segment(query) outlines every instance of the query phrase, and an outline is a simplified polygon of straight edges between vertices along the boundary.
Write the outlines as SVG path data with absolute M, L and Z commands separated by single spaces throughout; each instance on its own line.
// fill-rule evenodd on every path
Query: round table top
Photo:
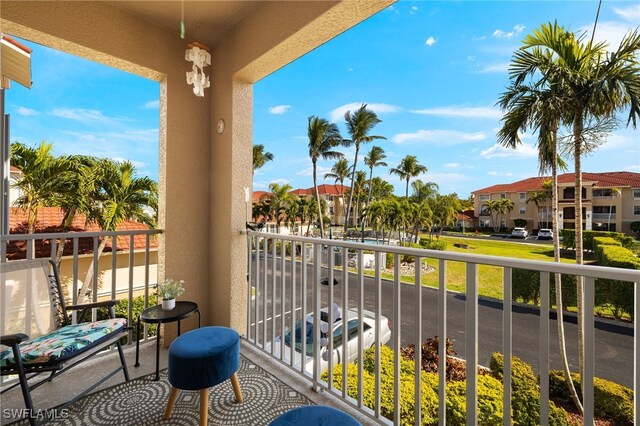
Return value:
M 162 305 L 158 305 L 147 308 L 140 315 L 140 321 L 148 323 L 163 323 L 177 321 L 184 319 L 192 315 L 198 309 L 198 305 L 196 303 L 187 301 L 176 301 L 175 308 L 169 311 L 162 310 Z

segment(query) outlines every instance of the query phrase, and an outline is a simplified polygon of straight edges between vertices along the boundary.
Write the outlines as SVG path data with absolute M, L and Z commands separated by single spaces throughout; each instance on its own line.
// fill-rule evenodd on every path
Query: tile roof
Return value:
M 478 218 L 474 215 L 474 210 L 465 210 L 464 212 L 460 213 L 457 214 L 457 220 L 462 220 L 463 218 L 466 220 L 474 220 Z
M 583 182 L 585 185 L 589 184 L 599 188 L 624 187 L 640 188 L 640 173 L 622 171 L 622 172 L 591 173 L 585 172 L 582 173 Z M 549 175 L 548 177 L 534 177 L 507 184 L 498 184 L 471 192 L 474 194 L 480 194 L 506 192 L 519 192 L 538 191 L 543 189 L 542 186 L 543 182 L 550 179 Z M 558 184 L 572 184 L 575 180 L 575 173 L 566 173 L 558 176 Z
M 350 187 L 342 185 L 334 184 L 333 185 L 329 184 L 322 184 L 318 186 L 318 193 L 322 195 L 341 195 L 347 193 L 350 189 Z M 314 189 L 313 187 L 306 189 L 312 193 L 313 193 Z
M 19 169 L 16 167 L 12 165 L 10 167 L 10 172 L 21 172 L 20 169 Z
M 254 191 L 252 195 L 252 203 L 254 203 L 259 202 L 261 197 L 266 194 L 268 194 L 268 192 L 266 191 Z
M 292 194 L 300 196 L 312 195 L 314 192 L 313 193 L 313 188 L 308 188 L 310 189 L 296 189 L 290 192 Z
M 63 218 L 63 210 L 57 207 L 41 207 L 38 212 L 35 234 L 63 232 L 61 225 Z M 10 234 L 24 234 L 27 230 L 27 217 L 26 210 L 13 207 L 10 210 L 9 220 Z M 77 214 L 68 232 L 97 232 L 101 230 L 97 224 L 87 223 L 85 215 Z M 7 256 L 13 260 L 26 257 L 26 241 L 11 241 L 8 247 Z M 51 255 L 51 247 L 50 240 L 36 240 L 36 257 L 47 257 Z M 117 231 L 133 231 L 150 229 L 147 225 L 133 221 L 125 221 L 118 226 Z M 93 252 L 93 237 L 79 238 L 79 254 L 89 254 Z M 118 236 L 116 243 L 116 251 L 130 251 L 130 236 Z M 134 235 L 133 250 L 141 250 L 146 248 L 146 235 Z M 64 252 L 65 256 L 73 255 L 72 240 L 68 239 Z M 150 248 L 158 248 L 157 237 L 153 236 L 150 239 Z M 112 252 L 112 238 L 109 238 L 104 252 Z

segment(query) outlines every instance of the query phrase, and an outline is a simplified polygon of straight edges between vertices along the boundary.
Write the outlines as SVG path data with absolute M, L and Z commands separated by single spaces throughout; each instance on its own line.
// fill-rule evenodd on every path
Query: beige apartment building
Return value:
M 583 203 L 583 227 L 587 230 L 606 230 L 622 232 L 631 235 L 630 224 L 635 221 L 640 221 L 640 173 L 624 172 L 582 173 L 583 183 L 582 191 Z M 533 202 L 533 196 L 536 192 L 543 191 L 543 183 L 551 177 L 533 177 L 512 183 L 495 185 L 474 191 L 474 208 L 478 215 L 480 227 L 494 226 L 490 213 L 486 206 L 487 201 L 508 198 L 513 202 L 513 209 L 502 217 L 501 225 L 508 228 L 515 227 L 514 220 L 524 218 L 527 222 L 526 228 L 530 231 L 542 228 L 551 228 L 551 196 L 545 201 Z M 558 188 L 559 228 L 574 229 L 576 215 L 574 206 L 575 198 L 574 183 L 575 173 L 567 173 L 558 176 Z

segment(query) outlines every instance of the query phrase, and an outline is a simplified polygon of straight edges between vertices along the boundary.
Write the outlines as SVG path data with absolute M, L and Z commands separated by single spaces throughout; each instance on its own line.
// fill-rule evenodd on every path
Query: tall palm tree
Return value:
M 324 160 L 341 158 L 344 154 L 332 150 L 344 142 L 335 123 L 330 123 L 325 119 L 314 116 L 308 118 L 308 141 L 309 157 L 311 158 L 313 169 L 313 175 L 314 193 L 318 207 L 320 210 L 318 215 L 320 226 L 321 237 L 324 237 L 324 230 L 322 206 L 318 192 L 317 185 L 317 162 L 319 158 L 326 159 Z
M 21 177 L 13 184 L 20 190 L 20 196 L 13 203 L 27 212 L 27 233 L 34 233 L 39 208 L 44 206 L 55 205 L 60 196 L 64 193 L 64 189 L 69 183 L 73 176 L 69 162 L 64 159 L 56 158 L 52 153 L 53 146 L 43 141 L 37 148 L 30 147 L 18 142 L 12 143 L 10 150 L 10 164 L 22 171 Z
M 375 177 L 371 180 L 370 187 L 372 200 L 380 200 L 388 198 L 392 196 L 395 189 L 394 186 L 385 180 L 379 177 Z
M 409 198 L 408 197 L 408 191 L 410 179 L 428 171 L 427 167 L 419 163 L 416 156 L 412 155 L 406 155 L 401 161 L 399 165 L 395 168 L 390 169 L 390 174 L 394 174 L 399 176 L 401 180 L 406 180 L 406 186 L 405 197 Z
M 252 174 L 255 174 L 256 170 L 261 168 L 268 162 L 274 160 L 274 156 L 272 153 L 264 151 L 264 145 L 260 144 L 255 144 L 257 145 L 253 145 L 253 165 Z
M 420 203 L 429 199 L 433 198 L 438 195 L 439 187 L 436 183 L 432 182 L 424 182 L 418 179 L 411 183 L 411 185 L 413 192 L 412 197 L 413 201 Z
M 356 172 L 356 176 L 351 189 L 355 194 L 356 198 L 354 212 L 354 222 L 361 221 L 361 224 L 363 224 L 364 217 L 361 213 L 362 208 L 361 204 L 361 200 L 366 194 L 366 189 L 367 177 L 365 171 L 360 170 Z
M 608 218 L 607 231 L 610 231 L 610 227 L 611 217 L 614 200 L 615 198 L 620 197 L 621 193 L 621 189 L 616 187 L 612 188 L 611 189 L 611 202 L 609 208 L 608 214 Z
M 339 194 L 342 201 L 342 207 L 344 210 L 344 180 L 348 177 L 350 173 L 350 169 L 348 161 L 343 156 L 332 166 L 331 172 L 324 174 L 324 179 L 334 179 L 335 184 L 340 184 L 340 189 Z M 338 212 L 333 212 L 336 214 Z
M 362 104 L 360 108 L 353 113 L 348 110 L 345 114 L 346 127 L 351 139 L 343 142 L 344 146 L 355 146 L 355 151 L 351 181 L 351 187 L 353 185 L 357 168 L 357 163 L 360 146 L 362 144 L 371 142 L 375 140 L 387 139 L 385 137 L 376 135 L 369 135 L 369 133 L 381 120 L 377 117 L 376 113 L 366 108 L 367 104 Z M 353 192 L 350 193 L 344 227 L 344 234 L 346 239 L 349 222 L 351 209 L 353 201 Z
M 547 223 L 546 219 L 547 215 L 547 203 L 550 197 L 550 193 L 544 190 L 536 191 L 530 193 L 529 197 L 526 199 L 526 203 L 531 203 L 535 204 L 538 214 L 539 219 L 540 215 L 541 206 L 545 205 L 544 206 L 545 226 L 546 228 Z
M 637 120 L 640 116 L 640 76 L 637 59 L 640 48 L 640 35 L 637 30 L 629 33 L 624 37 L 617 50 L 610 52 L 606 50 L 606 43 L 593 43 L 593 35 L 587 43 L 584 36 L 577 36 L 556 23 L 547 23 L 526 36 L 520 49 L 514 56 L 512 74 L 516 76 L 516 82 L 520 82 L 533 75 L 542 75 L 542 81 L 558 88 L 557 92 L 564 103 L 562 119 L 571 127 L 572 139 L 569 145 L 574 158 L 575 185 L 576 237 L 576 264 L 583 264 L 582 197 L 582 184 L 581 161 L 587 134 L 586 125 L 594 120 L 598 122 L 614 118 L 617 113 L 628 110 L 627 127 L 630 123 L 635 129 Z M 577 276 L 578 327 L 580 376 L 583 372 L 583 293 L 583 277 Z
M 93 196 L 95 202 L 92 207 L 93 211 L 92 215 L 103 231 L 115 231 L 120 224 L 127 220 L 134 220 L 146 224 L 151 227 L 155 227 L 155 220 L 144 211 L 145 206 L 157 208 L 157 183 L 148 177 L 137 177 L 135 167 L 130 161 L 118 162 L 107 159 L 102 159 L 96 163 L 95 176 L 96 190 Z M 78 299 L 82 300 L 86 297 L 89 286 L 93 278 L 94 268 L 93 259 L 84 278 L 83 284 L 78 293 Z M 108 238 L 101 238 L 96 257 L 99 258 L 105 248 Z
M 378 146 L 373 146 L 369 152 L 365 157 L 364 162 L 367 167 L 369 167 L 369 171 L 368 192 L 366 206 L 368 207 L 371 201 L 372 185 L 371 185 L 373 177 L 373 169 L 378 166 L 387 167 L 387 163 L 383 161 L 386 157 L 384 149 Z

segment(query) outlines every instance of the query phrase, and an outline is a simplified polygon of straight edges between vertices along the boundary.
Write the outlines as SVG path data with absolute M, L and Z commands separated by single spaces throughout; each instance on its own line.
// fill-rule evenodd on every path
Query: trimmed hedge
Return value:
M 540 272 L 532 270 L 514 268 L 512 271 L 512 300 L 521 302 L 538 304 L 540 300 Z M 566 306 L 576 306 L 577 302 L 576 285 L 576 280 L 575 276 L 569 275 L 562 275 L 562 290 L 563 304 Z M 555 274 L 550 274 L 550 300 L 553 304 L 555 300 Z M 596 295 L 596 304 L 598 299 Z
M 523 362 L 518 357 L 512 357 L 512 417 L 517 424 L 521 426 L 532 426 L 540 424 L 540 393 L 537 379 L 530 365 Z M 570 426 L 571 422 L 567 412 L 550 401 L 549 410 L 549 425 L 564 426 Z M 502 382 L 503 378 L 504 359 L 502 354 L 498 353 L 494 353 L 491 358 L 490 363 L 490 368 L 494 377 Z
M 614 239 L 620 243 L 623 247 L 630 248 L 634 245 L 634 239 L 620 232 L 584 230 L 583 233 L 583 249 L 585 250 L 594 251 L 594 238 L 599 237 L 609 237 Z M 560 232 L 563 240 L 561 245 L 565 249 L 575 249 L 575 230 L 571 229 L 562 229 Z
M 616 425 L 633 425 L 633 390 L 613 382 L 604 379 L 594 378 L 594 413 L 595 417 L 606 419 L 614 421 Z M 571 397 L 568 389 L 565 383 L 563 373 L 560 371 L 554 370 L 549 372 L 550 382 L 550 397 L 568 403 L 572 403 Z M 582 398 L 581 382 L 577 373 L 571 374 L 579 396 Z
M 446 250 L 447 244 L 445 241 L 441 240 L 434 239 L 432 240 L 428 238 L 422 237 L 421 237 L 419 241 L 419 245 L 421 248 L 434 250 L 438 250 L 442 251 Z

